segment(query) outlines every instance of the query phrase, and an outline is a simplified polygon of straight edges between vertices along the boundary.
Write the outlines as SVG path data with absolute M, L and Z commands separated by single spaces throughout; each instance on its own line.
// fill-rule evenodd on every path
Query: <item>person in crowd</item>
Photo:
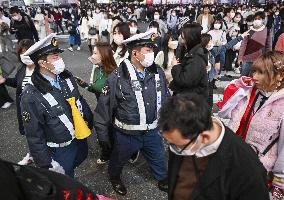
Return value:
M 177 32 L 176 28 L 177 30 L 178 22 L 179 24 L 178 17 L 176 11 L 177 10 L 171 10 L 171 14 L 167 17 L 167 24 L 169 31 L 176 33 Z
M 168 31 L 168 29 L 166 23 L 161 19 L 160 18 L 160 13 L 157 11 L 155 11 L 154 16 L 154 21 L 158 22 L 159 24 L 159 31 L 161 34 L 162 39 Z
M 215 85 L 216 79 L 216 77 L 218 73 L 216 65 L 216 58 L 223 52 L 225 52 L 230 49 L 233 49 L 236 44 L 243 40 L 243 38 L 247 36 L 250 33 L 246 32 L 241 35 L 233 39 L 229 42 L 223 45 L 219 46 L 218 47 L 214 46 L 213 37 L 209 34 L 202 34 L 201 39 L 201 45 L 208 50 L 209 54 L 209 58 L 207 68 L 208 73 L 209 91 L 209 95 L 208 102 L 210 107 L 212 108 L 213 106 L 213 89 L 217 89 L 217 86 Z
M 275 17 L 275 13 L 277 10 L 277 5 L 274 3 L 270 3 L 269 5 L 268 3 L 267 10 L 268 8 L 267 17 L 267 25 L 266 23 L 267 28 L 271 30 L 272 34 L 274 34 Z
M 241 75 L 243 76 L 247 76 L 250 74 L 250 70 L 253 63 L 258 57 L 264 53 L 269 51 L 272 50 L 272 38 L 270 30 L 264 25 L 265 13 L 263 12 L 257 12 L 254 17 L 253 26 L 251 29 L 251 33 L 249 37 L 244 38 L 244 40 L 242 41 L 239 53 L 238 60 L 238 65 L 241 65 Z
M 91 11 L 88 10 L 87 12 L 84 10 L 82 10 L 80 21 L 80 35 L 82 40 L 87 40 L 88 38 L 89 29 L 88 22 L 91 17 Z
M 163 144 L 157 128 L 157 118 L 160 106 L 165 101 L 169 94 L 166 83 L 165 75 L 162 70 L 154 64 L 154 54 L 153 49 L 155 45 L 150 38 L 152 31 L 136 35 L 123 41 L 130 50 L 130 58 L 123 61 L 118 68 L 118 69 L 111 73 L 103 90 L 103 95 L 100 96 L 95 112 L 95 127 L 99 140 L 104 142 L 108 146 L 110 142 L 107 133 L 111 124 L 114 128 L 114 144 L 109 164 L 108 171 L 113 189 L 120 195 L 126 195 L 127 190 L 121 179 L 122 170 L 128 159 L 136 152 L 140 150 L 148 162 L 156 180 L 158 180 L 158 186 L 160 190 L 167 191 L 167 180 L 165 162 L 165 154 Z
M 17 113 L 19 128 L 20 134 L 24 135 L 25 134 L 23 124 L 21 113 L 20 104 L 20 96 L 24 88 L 27 83 L 31 83 L 31 76 L 33 72 L 34 68 L 34 63 L 28 58 L 22 56 L 22 54 L 34 44 L 33 40 L 27 39 L 23 39 L 19 44 L 18 50 L 17 53 L 18 57 L 22 63 L 22 66 L 18 69 L 16 74 L 14 78 L 4 78 L 4 77 L 0 75 L 0 84 L 4 83 L 8 86 L 16 88 L 16 99 Z
M 102 20 L 103 16 L 98 6 L 97 8 L 94 8 L 96 9 L 92 11 L 92 18 L 94 22 L 93 22 L 95 27 L 98 32 L 99 28 L 100 22 Z
M 117 66 L 113 57 L 113 55 L 111 47 L 108 43 L 104 43 L 100 42 L 95 45 L 94 49 L 93 54 L 89 59 L 93 65 L 92 73 L 91 76 L 90 80 L 90 84 L 87 84 L 83 81 L 79 79 L 77 81 L 80 86 L 95 94 L 97 99 L 97 101 L 102 93 L 103 86 L 104 87 L 108 77 L 117 67 Z M 109 161 L 111 153 L 111 147 L 110 147 L 103 142 L 99 141 L 99 142 L 101 149 L 101 153 L 100 157 L 97 161 L 98 164 L 104 164 L 108 161 Z M 112 137 L 111 132 L 110 130 L 109 133 L 111 139 Z M 110 129 L 111 130 L 111 126 Z
M 7 90 L 7 88 L 6 88 L 3 80 L 1 81 L 0 79 L 0 108 L 6 109 L 10 107 L 14 101 L 13 100 L 10 96 Z M 1 66 L 0 68 L 0 76 L 3 76 Z
M 208 33 L 210 35 L 211 35 L 214 48 L 215 47 L 219 47 L 227 43 L 226 33 L 223 29 L 223 18 L 222 20 L 221 16 L 217 16 L 213 23 L 213 27 L 212 28 Z M 215 68 L 218 68 L 220 71 L 222 68 L 220 62 L 221 62 L 220 57 L 221 59 L 220 55 L 226 53 L 225 51 L 217 55 L 216 54 L 215 65 L 216 65 Z
M 25 135 L 25 132 L 23 124 L 23 120 L 21 115 L 20 98 L 21 95 L 26 84 L 31 84 L 31 76 L 33 72 L 35 66 L 33 62 L 30 58 L 23 56 L 23 55 L 34 43 L 32 40 L 28 39 L 23 39 L 19 44 L 17 54 L 19 59 L 22 63 L 22 65 L 18 70 L 14 78 L 5 78 L 2 76 L 0 76 L 0 84 L 4 83 L 8 86 L 16 88 L 16 99 L 17 117 L 18 121 L 19 131 L 21 135 Z M 31 157 L 30 153 L 26 153 L 28 154 L 17 164 L 23 165 L 27 165 L 33 162 L 33 158 Z
M 62 18 L 63 18 L 61 14 L 58 9 L 58 7 L 55 7 L 54 10 L 53 14 L 54 18 L 55 26 L 56 33 L 59 33 L 59 29 L 60 27 L 61 31 L 60 33 L 64 34 L 64 30 L 62 26 Z
M 11 7 L 10 10 L 10 14 L 12 18 L 10 25 L 10 32 L 15 35 L 19 42 L 24 39 L 30 39 L 36 41 L 38 41 L 39 40 L 38 33 L 33 22 L 30 17 L 21 12 L 19 8 L 17 7 Z
M 127 22 L 128 21 L 133 20 L 137 22 L 137 16 L 134 15 L 134 11 L 133 8 L 129 7 L 128 6 L 127 11 L 125 18 Z
M 161 39 L 162 41 L 159 25 L 159 23 L 155 21 L 151 21 L 149 25 L 148 30 L 150 30 L 154 33 L 151 37 L 152 41 L 157 45 L 157 48 L 155 50 L 155 55 L 157 54 L 157 50 L 158 52 L 161 48 Z
M 67 29 L 68 25 L 68 18 L 69 20 L 71 16 L 71 12 L 70 14 L 69 12 L 66 8 L 62 8 L 62 15 L 63 19 L 62 19 L 66 29 Z
M 211 116 L 211 110 L 203 96 L 192 93 L 193 94 L 184 93 L 172 97 L 162 106 L 158 123 L 163 136 L 169 144 L 169 170 L 168 175 L 169 183 L 168 200 L 181 200 L 194 199 L 198 200 L 207 199 L 245 200 L 254 199 L 269 200 L 269 194 L 266 185 L 266 171 L 254 152 L 251 147 L 239 138 L 217 118 Z
M 68 23 L 69 40 L 69 45 L 71 46 L 67 49 L 72 52 L 74 52 L 73 48 L 76 44 L 78 46 L 77 49 L 77 51 L 79 51 L 81 50 L 80 45 L 81 47 L 81 40 L 80 33 L 78 29 L 79 25 L 78 20 L 75 15 L 75 13 L 72 13 Z
M 63 52 L 58 46 L 58 41 L 54 38 L 55 34 L 52 34 L 30 47 L 23 55 L 29 57 L 35 64 L 35 68 L 31 78 L 33 84 L 27 84 L 25 87 L 21 97 L 21 113 L 23 120 L 24 128 L 31 155 L 33 158 L 36 166 L 65 174 L 74 178 L 74 169 L 84 161 L 88 154 L 87 137 L 90 135 L 93 124 L 93 115 L 91 110 L 85 100 L 80 94 L 75 80 L 71 73 L 65 70 L 65 64 L 59 53 Z
M 155 59 L 155 64 L 159 65 L 164 71 L 168 85 L 172 80 L 172 76 L 171 72 L 173 65 L 173 61 L 176 55 L 175 56 L 175 52 L 178 46 L 178 39 L 175 35 L 170 32 L 168 33 L 167 33 L 163 39 L 162 45 L 162 49 L 161 50 L 157 55 Z
M 217 103 L 220 117 L 230 119 L 228 126 L 240 137 L 250 145 L 255 151 L 263 165 L 267 171 L 269 188 L 272 189 L 272 194 L 274 197 L 283 195 L 284 183 L 283 147 L 284 149 L 283 140 L 284 131 L 283 128 L 284 96 L 284 86 L 283 82 L 284 78 L 284 57 L 282 53 L 276 52 L 267 52 L 256 59 L 251 68 L 251 77 L 242 77 L 239 79 L 232 81 L 226 88 L 224 92 L 225 97 L 222 101 Z
M 100 41 L 105 42 L 109 42 L 110 35 L 109 34 L 111 29 L 112 21 L 112 20 L 108 18 L 108 14 L 106 13 L 104 13 L 102 19 L 100 20 L 99 29 L 99 35 Z
M 5 52 L 7 50 L 8 52 L 12 52 L 13 51 L 13 47 L 12 38 L 10 32 L 10 19 L 8 17 L 4 16 L 4 12 L 2 7 L 0 7 L 0 43 L 2 51 L 3 52 Z
M 179 63 L 179 59 L 174 59 L 173 62 L 172 75 L 173 79 L 169 86 L 169 87 L 173 92 L 175 94 L 183 92 L 195 92 L 204 96 L 207 100 L 208 96 L 208 87 L 207 72 L 206 67 L 208 64 L 208 51 L 201 46 L 201 34 L 202 28 L 200 24 L 196 23 L 190 24 L 185 24 L 182 30 L 180 37 L 180 44 L 183 48 L 183 52 L 181 56 L 181 60 Z
M 196 15 L 195 9 L 192 4 L 189 4 L 185 12 L 185 16 L 189 16 L 190 22 L 191 23 L 195 21 Z
M 121 63 L 121 62 L 128 58 L 129 56 L 128 50 L 125 44 L 122 43 L 123 41 L 127 39 L 131 36 L 130 31 L 130 29 L 127 23 L 125 22 L 120 22 L 122 23 L 118 23 L 113 29 L 113 39 L 112 48 L 114 52 L 114 58 L 117 65 L 118 67 Z
M 132 36 L 140 33 L 138 29 L 138 24 L 135 20 L 131 20 L 130 22 L 129 20 L 129 25 L 131 37 Z
M 225 12 L 226 16 L 224 18 L 224 30 L 228 31 L 226 32 L 228 33 L 230 32 L 234 24 L 234 20 L 233 20 L 236 14 L 234 8 L 230 7 L 226 9 Z
M 276 44 L 278 41 L 278 39 L 283 32 L 284 34 L 284 8 L 281 8 L 280 11 L 279 15 L 281 20 L 281 22 L 279 30 L 275 33 L 274 38 L 273 45 L 273 49 L 274 49 Z
M 45 27 L 46 35 L 48 35 L 54 32 L 55 28 L 55 26 L 54 17 L 49 8 L 45 7 L 47 8 L 44 8 Z
M 45 22 L 45 18 L 43 12 L 42 14 L 42 10 L 39 6 L 39 8 L 37 8 L 37 10 L 36 14 L 34 18 L 34 22 L 36 29 L 37 30 L 39 35 L 39 39 L 42 39 L 46 37 Z
M 214 20 L 213 16 L 210 13 L 209 7 L 210 6 L 207 5 L 203 6 L 203 13 L 198 16 L 196 22 L 200 24 L 202 27 L 202 33 L 207 33 L 211 28 L 213 24 Z

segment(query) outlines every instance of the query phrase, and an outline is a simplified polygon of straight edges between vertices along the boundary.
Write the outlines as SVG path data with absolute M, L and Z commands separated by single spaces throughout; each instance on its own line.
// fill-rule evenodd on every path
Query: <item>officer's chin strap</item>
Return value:
M 86 123 L 80 113 L 80 112 L 77 107 L 75 101 L 75 97 L 70 97 L 72 98 L 68 98 L 67 100 L 71 107 L 73 119 L 75 131 L 75 137 L 78 139 L 84 139 L 88 137 L 91 133 L 91 131 L 88 127 Z
M 44 66 L 45 70 L 46 69 L 55 75 L 57 74 L 52 70 L 45 66 L 45 63 Z M 43 62 L 47 63 L 52 64 L 46 61 Z

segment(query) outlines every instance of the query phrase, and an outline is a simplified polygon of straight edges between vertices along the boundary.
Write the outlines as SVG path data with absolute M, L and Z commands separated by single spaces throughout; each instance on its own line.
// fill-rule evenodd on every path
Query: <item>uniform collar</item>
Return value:
M 52 86 L 58 89 L 60 89 L 60 83 L 59 85 L 60 79 L 60 78 L 57 74 L 55 78 L 55 79 L 49 76 L 42 74 L 42 75 L 51 85 Z

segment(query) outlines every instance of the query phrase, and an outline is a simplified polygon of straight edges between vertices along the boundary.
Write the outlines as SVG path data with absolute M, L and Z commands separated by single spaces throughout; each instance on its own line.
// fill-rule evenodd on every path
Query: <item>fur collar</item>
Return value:
M 48 80 L 45 79 L 39 71 L 40 70 L 36 69 L 35 70 L 31 78 L 34 86 L 42 93 L 45 94 L 53 90 L 53 88 Z M 69 71 L 65 70 L 58 76 L 62 79 L 66 79 L 71 77 L 72 75 Z

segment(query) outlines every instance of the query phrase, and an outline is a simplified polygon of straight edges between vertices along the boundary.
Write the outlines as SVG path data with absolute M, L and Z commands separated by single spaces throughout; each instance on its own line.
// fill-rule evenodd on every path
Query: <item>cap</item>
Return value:
M 122 42 L 124 44 L 128 47 L 130 48 L 142 46 L 147 46 L 151 48 L 156 48 L 157 46 L 154 41 L 156 37 L 156 34 L 152 31 L 154 30 L 150 30 L 144 33 L 137 34 L 127 39 Z
M 49 35 L 41 40 L 37 42 L 28 49 L 23 55 L 25 56 L 29 56 L 33 62 L 35 62 L 41 57 L 45 55 L 47 55 L 57 53 L 61 53 L 64 51 L 58 47 L 58 42 L 55 37 L 57 35 L 53 33 Z

